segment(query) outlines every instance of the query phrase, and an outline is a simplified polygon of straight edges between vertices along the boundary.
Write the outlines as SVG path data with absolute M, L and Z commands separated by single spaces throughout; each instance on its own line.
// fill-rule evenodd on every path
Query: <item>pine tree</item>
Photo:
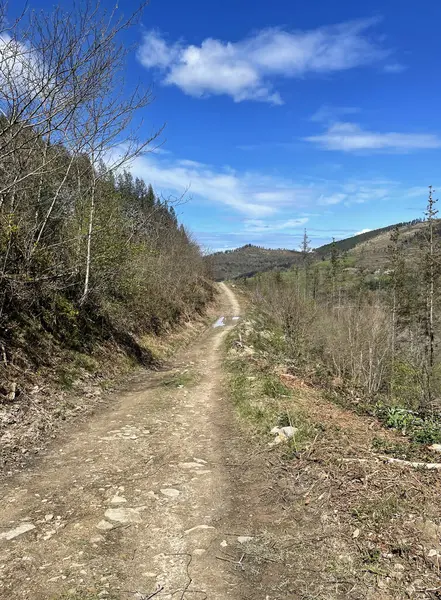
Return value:
M 340 262 L 340 257 L 338 249 L 335 239 L 336 238 L 332 238 L 331 253 L 330 264 L 331 262 L 331 274 L 332 296 L 332 304 L 335 305 L 336 292 L 338 280 L 338 275 L 341 267 Z
M 147 192 L 145 200 L 147 208 L 152 208 L 155 206 L 156 202 L 156 197 L 153 189 L 151 184 L 149 184 L 147 190 Z
M 302 242 L 300 248 L 302 256 L 302 262 L 304 274 L 304 292 L 305 300 L 308 294 L 309 282 L 310 253 L 311 253 L 310 239 L 308 237 L 306 228 L 304 229 L 304 233 Z
M 317 262 L 314 266 L 312 278 L 312 297 L 314 301 L 315 299 L 316 301 L 318 292 L 320 281 L 320 273 L 318 264 Z
M 406 284 L 405 262 L 401 252 L 399 227 L 397 224 L 393 229 L 390 236 L 390 243 L 387 250 L 388 256 L 388 267 L 391 275 L 390 288 L 390 299 L 391 321 L 392 334 L 391 337 L 391 371 L 389 391 L 391 395 L 393 394 L 394 382 L 394 376 L 396 357 L 396 350 L 397 336 L 401 311 L 401 299 L 405 290 Z
M 425 214 L 427 222 L 426 250 L 424 259 L 425 295 L 425 306 L 426 310 L 425 321 L 425 336 L 426 342 L 425 346 L 426 360 L 427 388 L 427 397 L 430 403 L 432 396 L 432 372 L 434 364 L 435 333 L 434 322 L 435 287 L 439 274 L 439 248 L 434 236 L 435 220 L 437 213 L 436 204 L 438 200 L 433 197 L 433 187 L 429 185 L 429 195 L 427 209 Z

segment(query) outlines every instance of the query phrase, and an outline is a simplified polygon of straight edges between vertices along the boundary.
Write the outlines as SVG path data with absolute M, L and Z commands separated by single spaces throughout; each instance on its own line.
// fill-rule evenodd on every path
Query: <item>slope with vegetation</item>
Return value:
M 441 294 L 441 248 L 436 203 L 430 191 L 425 222 L 394 227 L 365 242 L 366 266 L 357 265 L 357 249 L 332 243 L 321 261 L 314 257 L 305 231 L 300 263 L 286 272 L 266 272 L 240 281 L 235 290 L 242 292 L 248 315 L 230 335 L 226 363 L 229 392 L 243 426 L 259 449 L 250 452 L 250 463 L 257 454 L 267 466 L 264 491 L 256 493 L 251 512 L 266 515 L 265 535 L 253 540 L 253 553 L 265 558 L 254 565 L 256 592 L 286 599 L 292 594 L 310 598 L 436 598 L 439 590 L 439 512 L 438 508 L 441 437 Z
M 360 269 L 374 271 L 378 268 L 384 267 L 387 257 L 387 248 L 391 231 L 399 227 L 402 243 L 409 246 L 409 252 L 417 249 L 421 242 L 425 222 L 421 219 L 416 219 L 410 222 L 404 222 L 377 229 L 326 244 L 311 251 L 309 260 L 329 260 L 334 247 L 343 256 L 347 257 L 347 263 Z M 215 253 L 205 257 L 216 280 L 225 280 L 252 276 L 259 272 L 263 272 L 275 269 L 287 271 L 292 265 L 301 264 L 300 251 L 281 249 L 266 249 L 249 244 L 238 249 Z M 441 236 L 441 223 L 435 227 L 437 236 Z
M 207 256 L 206 261 L 209 269 L 214 279 L 218 281 L 221 280 L 234 279 L 240 277 L 249 277 L 257 273 L 277 268 L 288 268 L 297 263 L 299 259 L 299 251 L 280 249 L 276 250 L 268 249 L 249 244 L 234 250 L 228 250 L 221 252 L 217 252 Z
M 369 270 L 354 266 L 360 263 L 357 253 L 366 257 L 366 252 L 358 247 L 343 256 L 337 243 L 331 244 L 328 259 L 315 262 L 306 240 L 301 265 L 285 273 L 267 273 L 245 280 L 243 284 L 258 309 L 276 329 L 281 329 L 287 341 L 286 350 L 290 360 L 292 374 L 329 389 L 338 400 L 382 418 L 386 423 L 403 429 L 417 442 L 441 442 L 441 349 L 439 344 L 441 297 L 439 293 L 441 246 L 435 201 L 431 192 L 425 221 L 412 226 L 397 227 L 364 243 L 370 245 Z M 375 248 L 382 259 L 374 263 Z
M 354 412 L 349 401 L 347 407 L 332 401 L 326 389 L 321 389 L 317 366 L 311 363 L 300 370 L 297 356 L 293 354 L 293 338 L 280 323 L 278 314 L 274 320 L 267 311 L 250 304 L 247 316 L 229 336 L 228 352 L 225 364 L 230 398 L 236 407 L 243 434 L 250 447 L 240 465 L 239 481 L 246 478 L 242 501 L 235 503 L 234 508 L 248 524 L 252 540 L 237 556 L 246 556 L 244 568 L 256 597 L 280 599 L 291 598 L 320 598 L 332 600 L 351 598 L 417 598 L 435 600 L 439 586 L 439 557 L 441 550 L 439 531 L 439 470 L 412 466 L 409 461 L 419 464 L 436 461 L 435 453 L 398 432 L 383 427 L 379 419 Z M 245 293 L 245 302 L 254 298 Z M 255 523 L 260 518 L 260 531 Z
M 350 251 L 360 245 L 368 242 L 372 240 L 376 243 L 376 239 L 383 236 L 387 238 L 389 233 L 395 228 L 406 229 L 411 233 L 413 231 L 423 222 L 422 219 L 416 219 L 409 222 L 402 222 L 362 233 L 340 240 L 329 243 L 319 247 L 315 251 L 316 254 L 321 257 L 325 257 L 330 256 L 333 248 L 336 247 L 340 253 Z
M 135 18 L 117 22 L 92 2 L 85 2 L 83 14 L 55 9 L 51 12 L 27 12 L 13 24 L 7 18 L 5 4 L 1 3 L 2 46 L 0 52 L 0 279 L 0 403 L 8 407 L 1 413 L 6 426 L 13 406 L 31 407 L 30 392 L 56 384 L 69 385 L 81 371 L 85 376 L 100 370 L 99 361 L 89 357 L 101 347 L 113 347 L 114 364 L 123 351 L 133 362 L 152 362 L 151 352 L 141 344 L 144 333 L 160 334 L 183 320 L 202 312 L 213 294 L 198 246 L 177 221 L 172 204 L 157 197 L 151 187 L 125 170 L 131 160 L 155 141 L 156 133 L 147 140 L 139 140 L 132 131 L 138 110 L 149 104 L 151 94 L 125 90 L 121 79 L 125 64 L 125 52 L 117 41 L 120 33 L 132 24 Z

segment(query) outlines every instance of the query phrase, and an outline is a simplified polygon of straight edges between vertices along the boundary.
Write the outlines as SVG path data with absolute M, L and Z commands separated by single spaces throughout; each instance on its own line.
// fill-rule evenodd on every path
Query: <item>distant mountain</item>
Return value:
M 279 249 L 267 249 L 249 244 L 234 250 L 229 250 L 212 254 L 206 257 L 212 276 L 216 281 L 227 279 L 234 279 L 240 277 L 250 277 L 259 272 L 270 270 L 277 268 L 283 269 L 287 269 L 301 260 L 301 253 L 293 250 Z
M 240 277 L 249 277 L 259 272 L 276 269 L 285 270 L 302 261 L 301 252 L 293 250 L 281 249 L 267 249 L 249 244 L 237 249 L 214 253 L 206 257 L 213 278 L 218 281 L 226 279 L 234 279 Z M 390 243 L 390 233 L 397 225 L 400 230 L 401 245 L 414 246 L 416 250 L 423 236 L 425 224 L 422 220 L 418 219 L 410 222 L 396 224 L 363 233 L 335 242 L 336 247 L 340 255 L 352 256 L 356 267 L 361 269 L 374 270 L 383 267 L 387 260 L 387 248 Z M 332 247 L 332 242 L 315 249 L 312 254 L 315 260 L 325 260 L 330 258 Z M 438 223 L 438 232 L 441 236 L 441 219 Z M 410 251 L 407 256 L 413 256 Z

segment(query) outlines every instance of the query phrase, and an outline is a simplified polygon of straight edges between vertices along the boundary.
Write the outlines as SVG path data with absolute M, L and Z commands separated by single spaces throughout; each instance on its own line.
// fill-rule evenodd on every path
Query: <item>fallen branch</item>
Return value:
M 122 592 L 124 593 L 137 595 L 140 599 L 141 600 L 150 600 L 164 590 L 164 586 L 159 586 L 157 590 L 152 593 L 145 595 L 140 592 L 134 591 L 130 591 L 128 590 Z
M 232 558 L 229 557 L 231 556 L 225 553 L 227 557 L 216 556 L 215 558 L 219 560 L 231 563 L 235 565 L 236 566 L 240 567 L 241 570 L 244 570 L 243 562 L 242 562 L 245 557 L 245 553 L 244 552 L 239 560 Z
M 164 586 L 160 586 L 157 590 L 146 597 L 146 600 L 149 600 L 158 594 L 162 591 L 164 590 Z
M 417 462 L 409 461 L 401 459 L 384 456 L 380 456 L 381 459 L 388 463 L 400 464 L 404 466 L 409 466 L 415 468 L 419 468 L 431 470 L 441 470 L 441 463 L 433 463 Z

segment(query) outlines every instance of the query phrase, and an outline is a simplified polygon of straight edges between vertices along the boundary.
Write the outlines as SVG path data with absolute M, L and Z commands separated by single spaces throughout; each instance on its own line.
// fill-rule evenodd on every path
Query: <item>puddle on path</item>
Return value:
M 222 316 L 213 324 L 213 328 L 221 327 L 225 326 L 225 317 Z

